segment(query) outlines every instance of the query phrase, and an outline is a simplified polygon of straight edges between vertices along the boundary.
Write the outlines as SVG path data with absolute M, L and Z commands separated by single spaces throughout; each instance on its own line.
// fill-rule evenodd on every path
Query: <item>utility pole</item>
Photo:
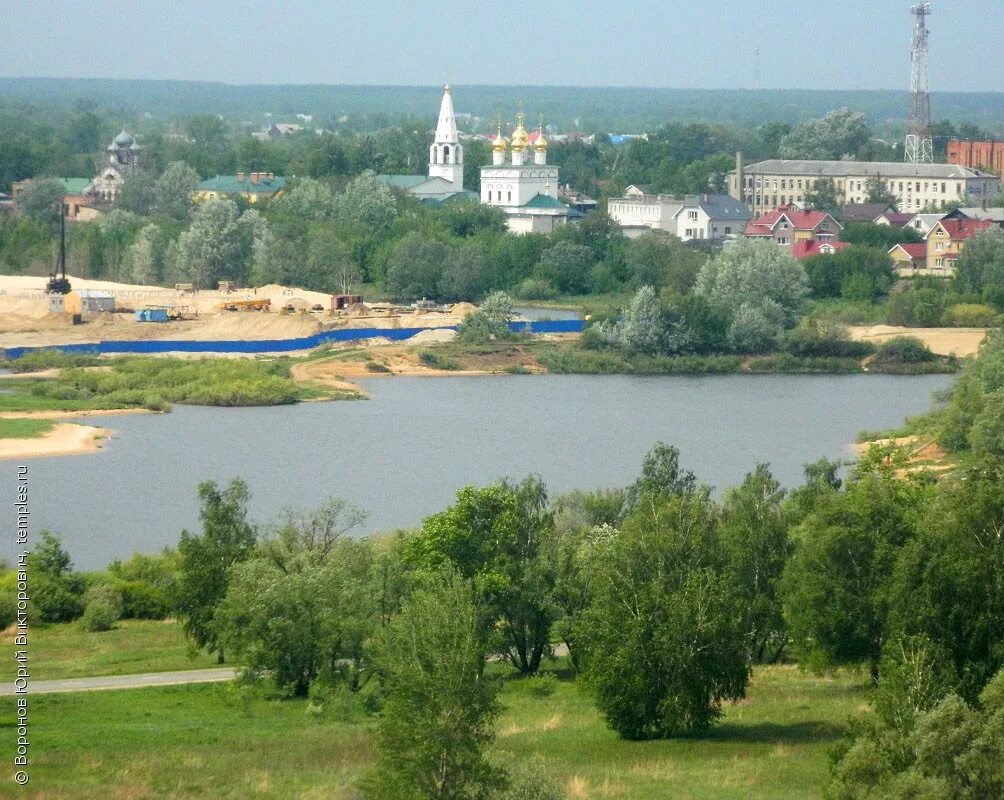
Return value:
M 926 16 L 931 13 L 931 2 L 923 2 L 911 7 L 911 12 L 915 18 L 912 41 L 911 58 L 911 76 L 909 113 L 905 149 L 905 161 L 909 163 L 933 163 L 933 147 L 931 129 L 931 118 L 929 88 L 929 66 L 928 31 L 926 27 Z

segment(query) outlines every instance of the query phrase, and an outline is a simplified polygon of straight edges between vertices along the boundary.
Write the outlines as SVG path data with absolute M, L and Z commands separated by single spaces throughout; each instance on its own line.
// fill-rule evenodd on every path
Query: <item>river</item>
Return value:
M 115 430 L 104 451 L 91 455 L 28 460 L 32 531 L 47 528 L 60 533 L 78 569 L 101 568 L 114 558 L 175 544 L 182 528 L 197 529 L 196 486 L 200 480 L 243 477 L 251 486 L 253 518 L 268 521 L 282 505 L 313 507 L 334 494 L 349 499 L 370 513 L 365 532 L 413 525 L 448 505 L 459 487 L 537 472 L 553 494 L 574 488 L 591 489 L 624 485 L 636 478 L 643 455 L 659 439 L 680 448 L 682 465 L 719 490 L 738 483 L 758 461 L 765 461 L 785 487 L 800 483 L 803 464 L 821 457 L 850 458 L 849 446 L 859 429 L 891 427 L 932 406 L 931 393 L 950 384 L 951 376 L 752 376 L 656 377 L 543 375 L 537 376 L 418 378 L 377 378 L 367 381 L 371 400 L 262 408 L 226 409 L 177 406 L 170 414 L 104 417 L 90 420 Z M 14 499 L 15 463 L 0 462 L 4 496 Z M 13 535 L 5 536 L 0 554 L 10 558 L 15 551 Z

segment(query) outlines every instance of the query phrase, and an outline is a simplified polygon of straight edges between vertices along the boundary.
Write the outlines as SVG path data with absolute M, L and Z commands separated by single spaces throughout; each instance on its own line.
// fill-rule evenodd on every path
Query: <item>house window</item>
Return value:
M 936 267 L 941 268 L 944 266 L 944 259 L 942 258 L 937 258 L 936 261 Z
M 698 219 L 698 212 L 695 210 L 693 210 L 688 212 L 688 219 L 695 221 Z
M 511 202 L 512 198 L 512 193 L 513 192 L 509 191 L 507 193 L 507 202 Z
M 941 185 L 941 193 L 944 194 L 946 193 L 946 183 L 942 182 Z
M 731 232 L 731 227 L 727 226 L 726 226 L 724 230 L 724 234 L 726 235 L 730 235 L 732 231 Z
M 939 241 L 935 243 L 935 251 L 938 252 L 943 252 L 944 250 L 944 242 L 940 241 Z
M 803 182 L 800 178 L 797 182 L 797 188 L 802 189 L 803 187 Z

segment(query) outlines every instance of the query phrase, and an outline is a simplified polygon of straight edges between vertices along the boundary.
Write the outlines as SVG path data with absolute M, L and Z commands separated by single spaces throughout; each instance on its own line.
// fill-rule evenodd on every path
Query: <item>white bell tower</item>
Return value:
M 434 142 L 430 147 L 429 178 L 441 178 L 451 183 L 456 191 L 461 191 L 463 187 L 463 148 L 460 143 L 453 104 L 449 85 L 445 85 Z

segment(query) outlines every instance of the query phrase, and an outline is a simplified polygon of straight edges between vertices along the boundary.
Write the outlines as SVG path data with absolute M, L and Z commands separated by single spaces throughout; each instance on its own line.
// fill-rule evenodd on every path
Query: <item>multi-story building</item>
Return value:
M 948 142 L 946 150 L 946 159 L 949 164 L 955 164 L 970 168 L 983 170 L 994 174 L 1000 177 L 1004 177 L 1004 141 L 987 141 L 953 140 Z
M 951 274 L 954 270 L 956 261 L 963 250 L 968 240 L 990 228 L 995 224 L 990 220 L 956 219 L 943 219 L 936 223 L 927 234 L 927 272 L 931 274 Z
M 972 168 L 951 164 L 924 164 L 885 162 L 788 160 L 777 159 L 764 161 L 745 166 L 739 156 L 736 170 L 729 174 L 729 195 L 746 203 L 756 216 L 780 206 L 806 204 L 806 196 L 826 181 L 832 181 L 839 205 L 865 202 L 871 183 L 877 181 L 880 187 L 897 198 L 897 207 L 902 212 L 918 212 L 927 207 L 940 205 L 946 202 L 960 202 L 966 205 L 980 204 L 984 198 L 993 198 L 1000 192 L 1000 180 L 997 176 Z
M 655 195 L 645 194 L 632 185 L 623 197 L 610 199 L 607 206 L 608 214 L 630 239 L 652 230 L 661 230 L 674 235 L 686 242 L 719 241 L 741 234 L 752 214 L 744 204 L 727 195 L 688 195 L 681 200 L 668 195 Z
M 607 213 L 621 228 L 626 236 L 634 238 L 653 230 L 660 230 L 676 235 L 676 214 L 683 208 L 683 201 L 669 195 L 659 194 L 649 194 L 641 187 L 631 186 L 623 197 L 609 199 L 607 205 Z
M 843 226 L 830 214 L 822 211 L 804 210 L 789 205 L 771 211 L 749 222 L 745 228 L 744 235 L 748 238 L 755 238 L 774 241 L 781 246 L 792 248 L 797 242 L 811 240 L 828 243 L 836 242 Z

